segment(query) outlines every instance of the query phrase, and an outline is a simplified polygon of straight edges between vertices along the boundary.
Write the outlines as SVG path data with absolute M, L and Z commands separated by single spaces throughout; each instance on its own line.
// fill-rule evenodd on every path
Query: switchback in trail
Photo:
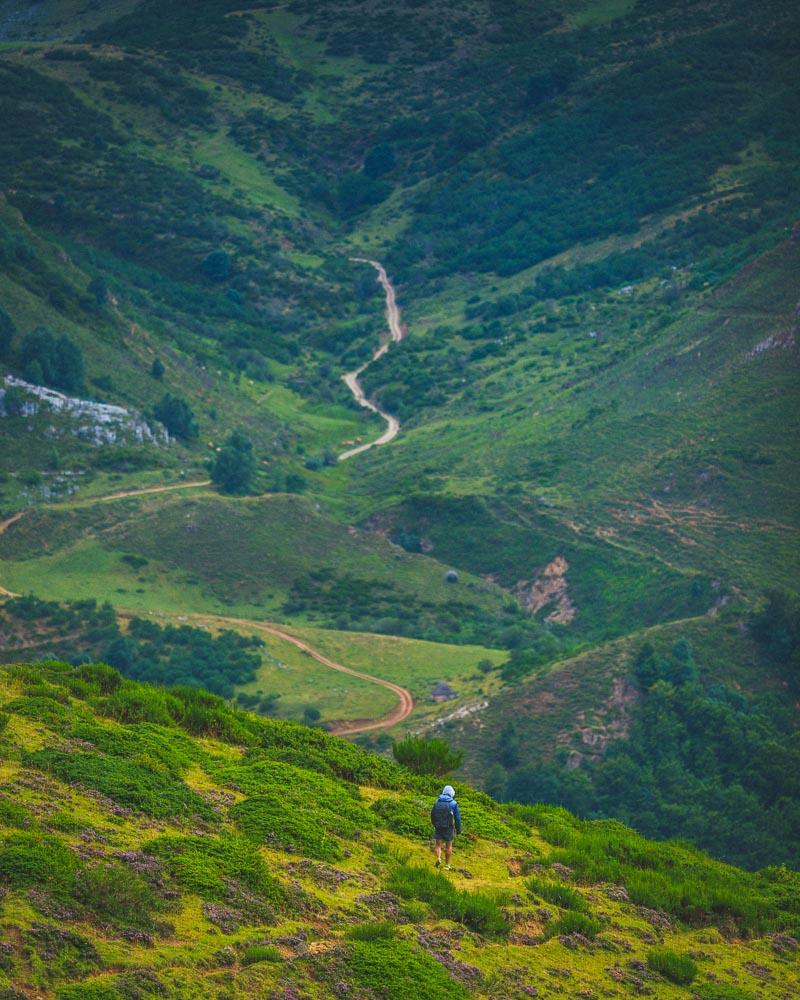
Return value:
M 385 688 L 397 695 L 400 704 L 382 719 L 333 723 L 330 730 L 338 735 L 347 735 L 388 728 L 404 720 L 414 709 L 413 697 L 408 690 L 390 681 L 347 667 L 329 658 L 306 642 L 274 625 L 245 619 L 212 615 L 190 616 L 200 617 L 263 631 L 292 644 L 326 667 L 358 678 Z M 121 492 L 94 498 L 87 498 L 86 503 L 102 503 L 134 496 L 146 495 L 209 485 L 208 480 L 187 483 L 156 486 Z M 0 522 L 0 535 L 26 515 L 27 511 L 21 511 Z M 0 585 L 0 596 L 13 597 L 20 596 Z
M 397 418 L 383 410 L 367 398 L 358 378 L 368 366 L 386 353 L 392 343 L 399 343 L 403 338 L 399 307 L 397 306 L 395 290 L 388 277 L 384 267 L 377 261 L 361 258 L 350 258 L 355 263 L 367 263 L 377 270 L 377 279 L 384 289 L 386 301 L 386 316 L 389 329 L 390 339 L 382 344 L 374 353 L 372 359 L 355 370 L 344 375 L 343 379 L 359 405 L 379 415 L 387 424 L 387 429 L 379 438 L 348 450 L 338 456 L 338 461 L 343 461 L 372 448 L 388 443 L 396 437 L 400 429 L 400 423 Z

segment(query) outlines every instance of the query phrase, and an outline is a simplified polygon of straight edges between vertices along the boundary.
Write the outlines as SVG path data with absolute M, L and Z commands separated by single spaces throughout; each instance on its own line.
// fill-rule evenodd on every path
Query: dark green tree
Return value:
M 165 368 L 160 358 L 156 357 L 152 363 L 150 373 L 153 378 L 160 381 L 163 377 L 165 372 Z
M 380 143 L 371 149 L 366 156 L 364 162 L 364 173 L 372 179 L 376 179 L 391 171 L 394 167 L 396 163 L 394 152 L 391 146 L 385 143 Z
M 232 264 L 230 256 L 225 250 L 216 250 L 208 254 L 204 259 L 202 263 L 202 268 L 203 272 L 210 281 L 219 282 L 226 280 L 230 275 L 232 268 Z
M 216 457 L 211 469 L 211 478 L 220 488 L 222 492 L 241 495 L 249 492 L 252 486 L 256 470 L 256 463 L 251 441 L 240 429 L 230 435 Z
M 174 437 L 185 440 L 191 440 L 197 437 L 199 430 L 192 409 L 185 399 L 166 393 L 154 408 L 154 415 Z
M 89 293 L 93 295 L 98 305 L 104 305 L 108 301 L 109 295 L 109 291 L 107 283 L 103 277 L 98 275 L 91 280 L 88 286 Z

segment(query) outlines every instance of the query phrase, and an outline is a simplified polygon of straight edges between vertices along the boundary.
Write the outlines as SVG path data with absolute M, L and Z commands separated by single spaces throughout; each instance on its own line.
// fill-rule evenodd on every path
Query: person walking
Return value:
M 435 844 L 434 849 L 436 856 L 435 867 L 440 867 L 442 862 L 441 856 L 443 847 L 445 847 L 445 870 L 450 870 L 454 836 L 461 833 L 461 816 L 459 807 L 455 797 L 455 789 L 450 785 L 446 785 L 431 809 L 431 821 L 434 827 L 435 837 Z

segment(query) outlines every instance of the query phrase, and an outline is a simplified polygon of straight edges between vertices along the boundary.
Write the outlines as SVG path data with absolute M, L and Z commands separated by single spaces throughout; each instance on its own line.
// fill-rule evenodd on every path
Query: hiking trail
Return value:
M 359 377 L 369 365 L 387 353 L 392 343 L 399 343 L 403 338 L 403 331 L 400 320 L 400 312 L 396 300 L 395 290 L 383 266 L 380 262 L 364 258 L 351 258 L 352 263 L 369 263 L 377 272 L 377 280 L 384 289 L 386 302 L 386 315 L 390 337 L 374 353 L 371 359 L 356 369 L 344 375 L 343 380 L 359 405 L 379 415 L 387 424 L 387 429 L 381 436 L 374 440 L 347 450 L 338 456 L 338 462 L 344 461 L 374 447 L 384 445 L 396 437 L 400 429 L 400 422 L 396 417 L 383 410 L 367 398 L 360 382 Z

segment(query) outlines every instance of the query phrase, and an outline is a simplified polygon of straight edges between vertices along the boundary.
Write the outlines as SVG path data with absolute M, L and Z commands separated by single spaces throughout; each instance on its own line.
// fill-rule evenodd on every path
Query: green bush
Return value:
M 601 922 L 580 912 L 571 911 L 561 917 L 547 924 L 544 932 L 546 938 L 577 933 L 593 940 L 603 927 Z
M 369 941 L 350 941 L 346 961 L 355 985 L 387 1000 L 467 1000 L 469 994 L 465 987 L 451 978 L 441 964 L 419 949 L 404 941 L 393 939 L 381 939 Z
M 7 798 L 3 797 L 0 800 L 0 824 L 9 827 L 24 828 L 30 825 L 30 817 L 26 809 L 17 803 Z
M 79 864 L 78 858 L 56 838 L 28 833 L 21 833 L 8 836 L 0 847 L 0 881 L 13 888 L 27 888 L 33 886 L 45 886 L 50 894 L 64 898 L 72 895 Z
M 433 830 L 429 815 L 430 807 L 418 801 L 411 801 L 387 797 L 378 798 L 369 808 L 380 817 L 388 829 L 395 833 L 414 838 L 429 838 L 432 834 Z
M 698 850 L 682 843 L 649 841 L 615 820 L 581 821 L 562 810 L 549 807 L 528 807 L 526 812 L 518 811 L 518 815 L 537 818 L 543 836 L 548 830 L 548 841 L 562 844 L 548 858 L 571 867 L 578 878 L 592 883 L 607 882 L 624 885 L 633 903 L 666 911 L 694 925 L 731 921 L 744 930 L 760 932 L 793 928 L 798 924 L 797 878 L 785 869 L 767 869 L 759 873 L 749 873 L 709 858 Z
M 44 695 L 21 697 L 13 700 L 5 705 L 7 711 L 41 723 L 53 729 L 60 729 L 70 716 L 70 712 L 60 701 L 49 694 Z
M 353 825 L 329 812 L 307 808 L 302 811 L 293 809 L 272 798 L 261 796 L 254 796 L 233 806 L 230 811 L 230 816 L 243 832 L 257 843 L 267 843 L 286 851 L 326 861 L 339 861 L 345 855 L 336 834 L 353 839 L 357 831 Z
M 109 758 L 85 752 L 70 753 L 47 749 L 24 754 L 23 763 L 47 772 L 70 784 L 81 784 L 100 792 L 119 804 L 139 810 L 156 819 L 200 817 L 211 820 L 215 815 L 209 804 L 182 782 L 170 776 L 155 772 L 148 767 L 120 758 Z
M 149 928 L 153 925 L 151 913 L 164 909 L 164 901 L 158 898 L 148 883 L 140 876 L 121 864 L 110 862 L 100 862 L 83 868 L 78 872 L 74 893 L 75 898 L 95 915 L 103 920 L 130 926 Z
M 659 974 L 670 981 L 678 985 L 689 985 L 697 975 L 698 969 L 693 960 L 687 956 L 679 954 L 669 949 L 661 948 L 650 952 L 647 957 L 647 965 L 650 970 Z
M 460 766 L 463 760 L 463 750 L 452 750 L 446 741 L 440 738 L 427 739 L 409 736 L 406 740 L 392 743 L 392 751 L 395 758 L 400 764 L 416 774 L 442 777 Z
M 179 711 L 179 705 L 171 695 L 162 690 L 125 682 L 122 686 L 107 697 L 98 706 L 99 711 L 110 718 L 122 723 L 134 723 L 147 722 L 166 725 L 174 724 L 174 717 Z
M 278 947 L 269 945 L 255 945 L 247 948 L 242 956 L 241 963 L 245 966 L 261 962 L 278 962 L 282 961 L 282 956 Z
M 581 912 L 587 910 L 587 903 L 583 896 L 571 887 L 558 883 L 550 882 L 537 877 L 532 877 L 525 882 L 528 889 L 535 895 L 546 901 L 565 909 Z
M 365 941 L 374 941 L 395 938 L 397 935 L 397 929 L 395 925 L 388 921 L 378 921 L 368 923 L 358 924 L 348 929 L 345 936 L 348 940 Z
M 280 885 L 269 872 L 260 854 L 250 841 L 234 835 L 227 835 L 223 838 L 211 837 L 163 837 L 146 844 L 145 851 L 161 860 L 170 876 L 185 889 L 209 901 L 226 899 L 233 880 L 263 900 L 278 905 L 285 896 Z
M 247 836 L 259 842 L 272 842 L 289 851 L 329 861 L 342 858 L 342 849 L 337 837 L 356 838 L 361 830 L 375 826 L 374 814 L 361 803 L 357 790 L 340 784 L 322 775 L 281 762 L 261 759 L 257 755 L 254 760 L 220 769 L 215 778 L 253 796 L 231 808 L 230 815 Z
M 502 937 L 508 934 L 510 926 L 495 897 L 483 892 L 467 892 L 458 890 L 441 874 L 428 868 L 401 863 L 391 872 L 388 885 L 389 889 L 401 897 L 421 900 L 428 903 L 437 915 L 463 923 L 472 929 L 490 937 Z
M 76 671 L 76 675 L 81 679 L 86 681 L 103 694 L 110 694 L 116 691 L 123 682 L 123 676 L 119 671 L 105 663 L 91 663 L 81 665 Z

